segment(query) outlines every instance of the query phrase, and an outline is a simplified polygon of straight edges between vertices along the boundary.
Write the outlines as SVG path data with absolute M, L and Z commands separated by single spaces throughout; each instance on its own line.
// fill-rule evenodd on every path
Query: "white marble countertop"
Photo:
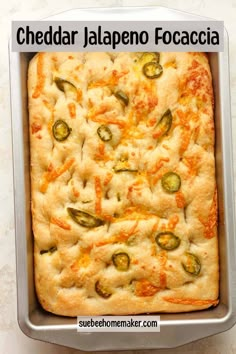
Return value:
M 152 6 L 159 5 L 169 7 L 213 18 L 224 21 L 229 35 L 231 72 L 231 97 L 233 124 L 233 136 L 236 137 L 236 16 L 236 0 L 152 0 L 86 0 L 27 0 L 23 1 L 15 0 L 0 1 L 0 35 L 1 39 L 0 72 L 0 154 L 1 158 L 0 171 L 1 192 L 0 197 L 0 223 L 1 227 L 0 240 L 0 248 L 1 252 L 0 261 L 0 353 L 5 354 L 75 354 L 79 351 L 33 340 L 26 337 L 19 329 L 16 318 L 16 287 L 14 231 L 13 198 L 11 144 L 11 135 L 8 63 L 8 38 L 10 34 L 11 20 L 37 20 L 68 9 L 81 7 L 138 6 Z M 174 353 L 215 354 L 222 353 L 227 354 L 236 353 L 236 326 L 227 332 L 172 350 L 159 350 L 158 353 Z M 236 143 L 234 143 L 234 162 L 236 162 Z M 138 353 L 146 353 L 149 351 L 142 351 Z

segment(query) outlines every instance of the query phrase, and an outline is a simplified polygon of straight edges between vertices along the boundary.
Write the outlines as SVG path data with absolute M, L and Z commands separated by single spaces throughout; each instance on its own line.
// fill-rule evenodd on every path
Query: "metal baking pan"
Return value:
M 76 332 L 76 319 L 56 316 L 46 312 L 41 308 L 37 300 L 34 288 L 33 267 L 33 236 L 31 226 L 30 197 L 30 174 L 27 93 L 27 67 L 33 53 L 12 53 L 10 48 L 10 70 L 11 92 L 14 182 L 17 277 L 18 321 L 20 327 L 25 334 L 36 339 L 88 351 L 103 350 L 124 350 L 139 349 L 172 348 L 208 336 L 227 330 L 236 323 L 236 284 L 234 202 L 231 124 L 229 80 L 228 49 L 228 38 L 225 31 L 224 40 L 224 53 L 209 53 L 214 86 L 215 102 L 216 150 L 216 166 L 219 209 L 219 241 L 220 263 L 220 301 L 217 307 L 197 312 L 177 314 L 161 314 L 161 328 L 160 333 L 102 333 L 92 333 L 84 334 Z M 163 20 L 208 20 L 204 18 L 160 7 L 133 7 L 128 8 L 94 9 L 78 9 L 65 12 L 46 19 L 50 20 L 111 20 L 138 20 L 149 19 L 154 21 Z

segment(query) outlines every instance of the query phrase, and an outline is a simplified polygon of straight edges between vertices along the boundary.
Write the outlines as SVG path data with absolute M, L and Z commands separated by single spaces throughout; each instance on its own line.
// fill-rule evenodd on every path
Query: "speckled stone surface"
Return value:
M 16 314 L 15 255 L 13 199 L 12 168 L 11 141 L 10 100 L 8 66 L 8 38 L 10 34 L 11 20 L 37 20 L 68 9 L 82 7 L 135 6 L 152 6 L 159 5 L 173 8 L 213 18 L 224 21 L 229 35 L 230 52 L 231 98 L 233 125 L 233 137 L 236 138 L 236 23 L 236 0 L 226 0 L 222 1 L 216 0 L 134 0 L 65 0 L 28 0 L 24 1 L 14 0 L 2 1 L 0 3 L 0 36 L 1 40 L 0 71 L 0 180 L 0 223 L 1 227 L 0 238 L 0 248 L 1 252 L 0 259 L 0 354 L 75 354 L 79 351 L 33 340 L 26 337 L 20 330 L 17 323 Z M 236 353 L 236 326 L 227 332 L 189 344 L 177 349 L 152 351 L 152 353 L 165 354 L 173 353 L 212 354 L 227 354 Z M 234 141 L 234 164 L 236 160 L 236 145 Z M 142 354 L 149 352 L 143 350 L 130 352 Z

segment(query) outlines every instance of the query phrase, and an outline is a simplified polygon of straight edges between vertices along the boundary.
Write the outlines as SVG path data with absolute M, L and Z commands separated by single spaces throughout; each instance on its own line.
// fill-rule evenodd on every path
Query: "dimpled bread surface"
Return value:
M 141 53 L 37 53 L 30 62 L 28 74 L 28 90 L 30 134 L 32 218 L 34 239 L 35 285 L 39 301 L 44 309 L 55 314 L 67 316 L 112 314 L 116 315 L 161 312 L 184 312 L 203 309 L 217 305 L 219 279 L 217 233 L 217 196 L 215 176 L 213 103 L 212 79 L 207 55 L 203 53 L 160 53 L 159 63 L 164 71 L 157 77 L 147 77 L 144 70 L 145 56 Z M 168 173 L 177 178 L 172 189 L 165 188 L 166 177 Z M 65 129 L 58 130 L 59 138 L 56 134 L 59 122 Z

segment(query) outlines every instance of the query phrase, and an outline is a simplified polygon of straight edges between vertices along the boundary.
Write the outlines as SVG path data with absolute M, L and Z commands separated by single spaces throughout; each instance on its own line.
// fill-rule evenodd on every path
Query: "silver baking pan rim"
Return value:
M 234 193 L 233 178 L 232 133 L 230 106 L 229 72 L 228 49 L 228 36 L 225 29 L 224 38 L 224 52 L 209 54 L 213 78 L 215 97 L 216 153 L 216 164 L 219 210 L 219 242 L 221 278 L 220 285 L 220 302 L 217 308 L 183 314 L 161 314 L 161 333 L 102 333 L 91 333 L 83 334 L 76 331 L 76 319 L 51 315 L 43 310 L 38 303 L 34 290 L 33 279 L 33 256 L 30 206 L 29 149 L 27 100 L 26 77 L 28 63 L 33 53 L 11 53 L 11 39 L 9 43 L 10 85 L 11 93 L 12 135 L 14 186 L 15 228 L 16 250 L 18 323 L 22 331 L 29 337 L 40 340 L 88 351 L 172 348 L 202 338 L 228 330 L 236 323 L 236 281 L 235 232 Z M 143 18 L 147 15 L 150 20 L 208 20 L 205 18 L 161 7 L 131 7 L 129 8 L 105 8 L 77 9 L 69 11 L 47 18 L 47 20 L 76 20 L 97 17 L 107 20 L 118 19 L 122 13 L 122 19 Z

